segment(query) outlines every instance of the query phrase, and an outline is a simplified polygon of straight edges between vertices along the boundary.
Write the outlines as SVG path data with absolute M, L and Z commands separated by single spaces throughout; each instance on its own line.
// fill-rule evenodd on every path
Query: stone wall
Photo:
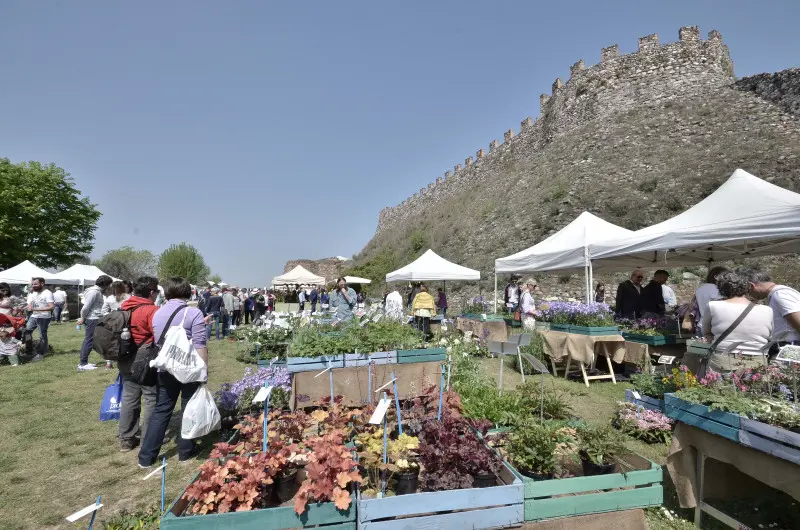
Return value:
M 505 132 L 502 145 L 497 139 L 490 142 L 488 151 L 479 148 L 475 156 L 466 158 L 463 164 L 456 164 L 453 169 L 397 206 L 380 211 L 377 232 L 421 214 L 427 208 L 485 181 L 486 176 L 504 170 L 504 165 L 518 159 L 525 153 L 534 154 L 555 139 L 595 119 L 644 104 L 652 104 L 700 94 L 707 90 L 733 83 L 733 62 L 718 30 L 709 31 L 707 40 L 700 40 L 698 27 L 682 27 L 679 32 L 679 41 L 661 46 L 655 34 L 640 38 L 638 52 L 620 56 L 616 44 L 601 50 L 601 63 L 587 68 L 582 58 L 570 68 L 570 77 L 565 83 L 559 78 L 554 81 L 551 94 L 540 95 L 540 116 L 535 122 L 530 118 L 523 119 L 518 135 L 511 129 Z
M 759 96 L 778 105 L 791 114 L 800 115 L 800 68 L 793 68 L 771 74 L 766 73 L 743 78 L 733 84 L 736 89 L 748 92 L 753 92 Z
M 343 269 L 346 264 L 352 264 L 352 261 L 343 261 L 337 258 L 333 257 L 316 260 L 306 259 L 289 260 L 285 265 L 283 273 L 287 273 L 298 265 L 302 266 L 314 274 L 324 277 L 327 283 L 335 282 L 337 278 L 341 276 Z

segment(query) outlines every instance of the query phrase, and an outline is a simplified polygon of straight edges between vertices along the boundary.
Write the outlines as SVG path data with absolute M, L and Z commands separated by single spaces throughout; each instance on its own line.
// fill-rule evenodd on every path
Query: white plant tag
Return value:
M 672 364 L 676 356 L 672 356 L 662 355 L 658 358 L 657 363 L 660 364 Z
M 641 398 L 641 396 L 639 392 L 637 391 L 632 391 L 632 394 L 635 399 L 640 400 Z
M 65 519 L 69 522 L 73 523 L 85 516 L 95 511 L 104 506 L 103 504 L 98 504 L 94 503 L 72 514 Z
M 262 403 L 270 396 L 273 386 L 269 386 L 265 387 L 261 387 L 258 392 L 253 399 L 252 403 Z
M 381 400 L 378 404 L 374 412 L 369 421 L 370 424 L 378 425 L 381 424 L 391 402 L 391 398 L 387 398 Z

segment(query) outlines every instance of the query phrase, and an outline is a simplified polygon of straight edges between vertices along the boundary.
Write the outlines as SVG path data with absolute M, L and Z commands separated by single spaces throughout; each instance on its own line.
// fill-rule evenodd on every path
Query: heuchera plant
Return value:
M 362 483 L 362 478 L 356 469 L 356 463 L 350 450 L 344 446 L 344 432 L 339 429 L 333 429 L 318 437 L 312 437 L 306 440 L 307 447 L 311 450 L 306 467 L 307 477 L 300 487 L 295 497 L 294 509 L 297 514 L 303 514 L 309 501 L 318 502 L 333 501 L 338 510 L 345 510 L 350 506 L 351 498 L 347 486 L 352 482 Z

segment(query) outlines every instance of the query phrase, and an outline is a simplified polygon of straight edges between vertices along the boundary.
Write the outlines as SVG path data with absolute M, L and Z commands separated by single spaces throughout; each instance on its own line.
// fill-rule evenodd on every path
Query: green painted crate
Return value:
M 569 325 L 569 332 L 571 333 L 591 336 L 595 336 L 616 335 L 620 332 L 617 326 L 583 326 Z
M 428 362 L 445 361 L 447 357 L 445 348 L 430 348 L 426 349 L 404 350 L 397 350 L 397 364 L 405 364 L 423 362 Z
M 628 472 L 594 476 L 536 481 L 517 473 L 524 483 L 525 521 L 535 521 L 658 506 L 663 503 L 662 468 L 652 461 L 634 454 L 629 454 L 618 458 L 628 466 L 618 465 L 618 469 L 632 467 Z

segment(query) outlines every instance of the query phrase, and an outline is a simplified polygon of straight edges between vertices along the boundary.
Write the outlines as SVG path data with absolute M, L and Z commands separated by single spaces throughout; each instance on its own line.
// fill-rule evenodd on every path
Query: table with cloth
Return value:
M 800 502 L 800 466 L 791 462 L 740 444 L 678 421 L 674 432 L 667 462 L 667 468 L 675 486 L 680 505 L 684 508 L 695 508 L 695 524 L 700 526 L 703 511 L 724 522 L 734 521 L 730 517 L 705 503 L 703 499 L 708 497 L 721 498 L 753 491 L 753 482 L 756 481 L 781 491 Z
M 673 356 L 677 359 L 682 359 L 686 350 L 686 344 L 650 345 L 643 343 L 625 340 L 625 353 L 624 362 L 648 367 L 651 363 L 651 358 L 663 355 Z
M 504 342 L 508 340 L 508 332 L 505 320 L 496 318 L 487 320 L 458 316 L 455 322 L 455 327 L 463 332 L 471 331 L 473 337 L 477 337 L 484 345 L 488 341 L 495 341 Z
M 570 366 L 573 360 L 578 363 L 585 383 L 588 387 L 591 380 L 610 379 L 616 385 L 616 381 L 611 361 L 618 363 L 625 361 L 626 353 L 625 342 L 622 336 L 618 334 L 592 336 L 551 330 L 539 332 L 543 339 L 544 352 L 550 357 L 554 375 L 556 375 L 556 362 L 560 362 L 566 357 L 565 379 L 569 374 Z M 602 355 L 606 358 L 609 375 L 587 375 L 586 366 L 594 367 L 598 355 Z

